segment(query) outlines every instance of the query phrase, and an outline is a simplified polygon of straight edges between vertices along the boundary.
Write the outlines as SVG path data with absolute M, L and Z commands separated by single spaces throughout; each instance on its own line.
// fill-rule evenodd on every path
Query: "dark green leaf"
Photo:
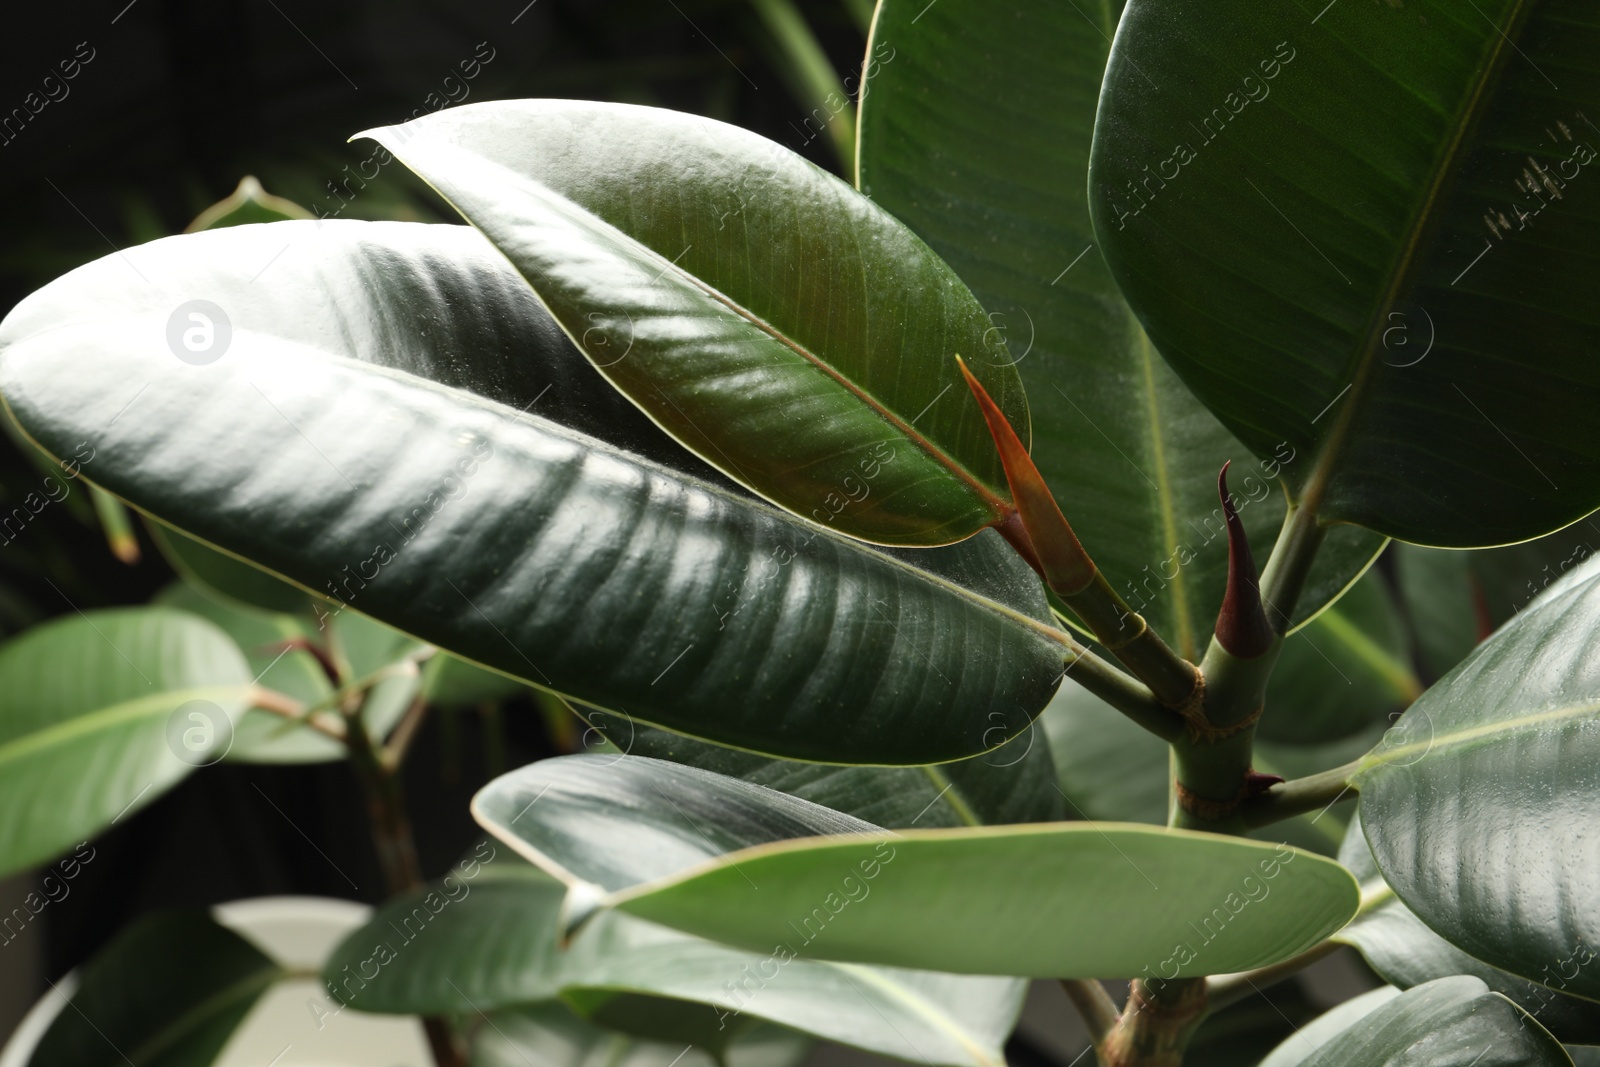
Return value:
M 1289 1038 L 1266 1062 L 1274 1067 L 1568 1067 L 1570 1062 L 1559 1043 L 1505 998 L 1489 991 L 1477 978 L 1460 976 L 1439 979 L 1390 998 L 1382 989 L 1336 1010 L 1339 1022 L 1351 1015 L 1360 1015 L 1343 1030 L 1330 1036 L 1319 1031 L 1311 1041 L 1301 1034 Z
M 710 119 L 632 105 L 526 99 L 469 105 L 367 133 L 436 188 L 507 255 L 600 372 L 685 446 L 741 484 L 819 524 L 882 544 L 937 545 L 959 540 L 1005 516 L 1010 493 L 985 422 L 957 373 L 954 355 L 975 358 L 982 381 L 1026 438 L 1027 413 L 1021 385 L 978 302 L 955 274 L 902 224 L 845 184 L 779 144 Z
M 1499 631 L 1413 705 L 1351 778 L 1360 792 L 1363 828 L 1385 878 L 1402 900 L 1430 927 L 1465 952 L 1494 966 L 1579 996 L 1600 999 L 1600 968 L 1590 947 L 1600 943 L 1600 920 L 1591 904 L 1600 894 L 1600 869 L 1593 861 L 1593 827 L 1600 822 L 1600 647 L 1591 639 L 1600 618 L 1600 563 L 1599 559 L 1585 563 Z
M 29 1067 L 184 1067 L 208 1067 L 261 994 L 283 974 L 282 968 L 243 938 L 217 924 L 203 911 L 172 911 L 145 917 L 122 932 L 84 966 L 70 1004 L 58 1014 L 28 1062 Z
M 1378 974 L 1402 989 L 1442 977 L 1465 974 L 1481 979 L 1493 991 L 1508 997 L 1562 1042 L 1600 1043 L 1600 1005 L 1502 971 L 1464 953 L 1431 930 L 1392 893 L 1381 877 L 1356 819 L 1351 823 L 1339 858 L 1363 886 L 1363 900 L 1378 902 L 1335 936 L 1358 949 Z M 1558 976 L 1545 976 L 1546 981 L 1556 985 L 1566 981 Z
M 1021 731 L 1055 688 L 1065 639 L 1048 625 L 1038 581 L 993 533 L 907 561 L 798 521 L 729 488 L 669 440 L 593 373 L 545 314 L 523 280 L 482 237 L 461 226 L 288 222 L 169 238 L 81 268 L 19 305 L 0 330 L 0 389 L 21 423 L 45 448 L 66 449 L 92 431 L 100 451 L 93 471 L 106 488 L 183 530 L 464 658 L 639 719 L 742 747 L 797 758 L 921 764 L 974 755 Z M 198 292 L 227 311 L 232 341 L 216 362 L 195 367 L 159 345 L 177 294 Z M 932 567 L 987 575 L 1014 598 L 1001 602 L 932 576 Z M 127 261 L 161 283 L 139 283 Z
M 1272 484 L 1284 467 L 1309 462 L 1287 445 L 1258 462 L 1190 393 L 1154 350 L 1095 248 L 1087 201 L 1087 163 L 1102 74 L 1122 3 L 1111 0 L 1086 8 L 1040 0 L 1009 5 L 1001 18 L 980 0 L 884 0 L 876 17 L 861 109 L 860 184 L 864 192 L 910 225 L 972 286 L 1011 355 L 989 354 L 990 361 L 1015 360 L 1033 413 L 1033 457 L 1086 548 L 1117 589 L 1183 656 L 1199 661 L 1222 600 L 1228 545 L 1214 478 L 1224 462 L 1232 458 L 1234 499 L 1262 557 L 1282 522 L 1286 503 Z M 1295 614 L 1299 623 L 1339 595 L 1381 547 L 1381 537 L 1352 528 L 1334 533 Z
M 1600 181 L 1592 172 L 1600 133 L 1587 116 L 1600 113 L 1600 20 L 1584 0 L 1326 4 L 1325 0 L 1131 0 L 1122 18 L 1101 98 L 1090 172 L 1090 207 L 1111 270 L 1158 348 L 1200 398 L 1260 458 L 1290 447 L 1301 460 L 1286 468 L 1296 493 L 1326 521 L 1351 522 L 1413 542 L 1447 546 L 1489 545 L 1524 539 L 1561 527 L 1600 506 L 1600 446 L 1590 415 L 1600 402 L 1600 322 L 1585 312 L 1595 280 L 1591 251 L 1600 235 Z

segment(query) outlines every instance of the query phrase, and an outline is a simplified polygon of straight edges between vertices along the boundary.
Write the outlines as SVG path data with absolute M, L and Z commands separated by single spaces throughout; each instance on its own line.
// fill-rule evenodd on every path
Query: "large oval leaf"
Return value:
M 598 910 L 615 909 L 755 951 L 781 945 L 794 955 L 969 973 L 1049 977 L 1176 976 L 1249 969 L 1299 952 L 1342 925 L 1356 910 L 1356 884 L 1338 864 L 1296 850 L 1210 835 L 1123 825 L 1068 823 L 890 833 L 851 817 L 736 779 L 640 757 L 575 756 L 543 761 L 491 782 L 473 801 L 481 824 L 533 861 L 569 883 L 568 923 L 575 926 Z
M 1523 611 L 1413 704 L 1351 779 L 1361 794 L 1362 823 L 1383 876 L 1414 913 L 1453 944 L 1487 963 L 1576 995 L 1600 1000 L 1600 969 L 1589 946 L 1600 944 L 1600 918 L 1592 904 L 1600 895 L 1597 835 L 1600 829 L 1600 648 L 1592 638 L 1600 621 L 1600 558 L 1585 564 Z
M 1284 517 L 1285 500 L 1272 484 L 1286 467 L 1309 462 L 1287 445 L 1259 462 L 1200 404 L 1154 350 L 1096 250 L 1088 208 L 1087 167 L 1101 77 L 1122 4 L 1111 0 L 1086 15 L 1068 4 L 1039 0 L 1010 4 L 1000 19 L 980 0 L 885 0 L 877 9 L 861 107 L 859 181 L 862 191 L 907 223 L 960 273 L 989 311 L 995 336 L 1005 338 L 1029 397 L 1033 429 L 1032 456 L 1090 554 L 1120 592 L 1183 656 L 1199 662 L 1224 595 L 1228 542 L 1214 478 L 1231 458 L 1235 499 L 1258 552 L 1270 545 Z M 1294 613 L 1298 624 L 1338 596 L 1381 547 L 1381 537 L 1349 527 L 1331 538 Z
M 979 377 L 1024 434 L 1027 406 L 1018 379 L 976 299 L 950 268 L 899 222 L 845 184 L 782 146 L 736 127 L 681 113 L 629 105 L 552 100 L 477 103 L 360 135 L 374 138 L 431 184 L 505 252 L 601 373 L 693 452 L 758 493 L 820 524 L 880 543 L 928 545 L 956 541 L 1006 516 L 1011 495 L 984 420 L 957 373 L 954 355 L 979 356 Z
M 599 915 L 566 951 L 556 946 L 564 887 L 515 859 L 499 858 L 488 865 L 464 864 L 442 882 L 391 901 L 342 944 L 326 966 L 325 975 L 346 1002 L 361 1011 L 426 1014 L 494 1009 L 558 996 L 589 1001 L 609 996 L 639 994 L 708 1006 L 729 1031 L 750 1021 L 765 1020 L 885 1055 L 964 1067 L 999 1067 L 1004 1061 L 1001 1049 L 1020 1008 L 1026 984 L 1015 980 L 968 977 L 775 956 L 771 945 L 759 952 L 737 950 L 618 913 Z M 387 960 L 369 982 L 374 959 Z
M 1600 134 L 1587 117 L 1600 110 L 1600 69 L 1588 59 L 1600 45 L 1600 20 L 1583 0 L 1326 4 L 1323 0 L 1129 0 L 1108 69 L 1091 164 L 1091 211 L 1111 269 L 1158 347 L 1205 403 L 1261 458 L 1286 444 L 1306 459 L 1287 470 L 1299 494 L 1324 520 L 1353 522 L 1413 542 L 1446 546 L 1488 545 L 1523 539 L 1563 526 L 1600 505 L 1600 441 L 1591 431 L 1591 412 L 1600 404 L 1599 325 L 1586 311 L 1596 278 L 1590 250 L 1600 235 L 1600 182 L 1590 172 Z
M 0 872 L 22 870 L 96 834 L 126 814 L 149 803 L 195 768 L 221 759 L 251 696 L 252 677 L 238 648 L 222 631 L 202 618 L 165 608 L 107 610 L 70 616 L 37 627 L 0 647 L 0 810 Z
M 1297 1035 L 1288 1039 L 1266 1061 L 1276 1067 L 1568 1067 L 1570 1061 L 1559 1043 L 1506 999 L 1490 991 L 1476 978 L 1462 976 L 1438 979 L 1386 1000 L 1374 995 L 1338 1016 L 1341 1022 L 1351 1014 L 1360 1015 L 1338 1034 L 1328 1036 L 1319 1030 L 1314 1052 L 1298 1054 L 1313 1043 Z
M 192 535 L 477 663 L 641 719 L 726 743 L 798 758 L 924 764 L 976 754 L 1020 733 L 1056 684 L 1065 639 L 1044 622 L 1040 585 L 994 534 L 915 558 L 990 576 L 1023 599 L 1004 605 L 888 554 L 795 520 L 725 486 L 597 378 L 556 328 L 520 277 L 482 237 L 463 227 L 365 223 L 279 223 L 170 238 L 123 253 L 153 282 L 140 283 L 119 255 L 84 267 L 23 302 L 0 329 L 0 389 L 21 423 L 48 452 L 93 436 L 100 451 L 94 472 L 106 488 Z M 226 311 L 232 343 L 216 362 L 200 367 L 176 358 L 163 341 L 176 294 L 199 292 Z
M 147 916 L 123 931 L 86 965 L 68 1007 L 60 1011 L 27 1062 L 30 1067 L 111 1067 L 135 1063 L 145 1067 L 201 1067 L 212 1063 L 257 999 L 277 979 L 284 976 L 284 969 L 243 937 L 219 925 L 203 912 L 175 911 Z
M 1379 975 L 1402 989 L 1451 975 L 1469 975 L 1481 979 L 1491 990 L 1507 997 L 1564 1043 L 1600 1044 L 1600 1003 L 1574 997 L 1491 966 L 1463 952 L 1432 931 L 1392 893 L 1379 872 L 1360 828 L 1360 819 L 1354 819 L 1338 858 L 1362 884 L 1364 901 L 1379 901 L 1336 935 L 1337 939 L 1356 948 Z M 1565 984 L 1565 976 L 1548 974 L 1546 981 Z

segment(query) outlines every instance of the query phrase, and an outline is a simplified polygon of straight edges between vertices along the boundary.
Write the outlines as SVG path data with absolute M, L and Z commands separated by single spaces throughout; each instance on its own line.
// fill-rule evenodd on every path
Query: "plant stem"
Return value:
M 1290 627 L 1294 611 L 1326 531 L 1317 519 L 1314 506 L 1291 505 L 1286 515 L 1284 524 L 1261 578 L 1261 589 L 1263 604 L 1274 631 L 1282 636 Z
M 1298 955 L 1269 966 L 1234 974 L 1214 976 L 1207 980 L 1208 1010 L 1215 1010 L 1226 1007 L 1260 991 L 1261 987 L 1273 984 L 1294 974 L 1345 946 L 1333 940 L 1325 940 Z
M 1184 725 L 1182 718 L 1170 708 L 1163 705 L 1148 686 L 1109 663 L 1063 632 L 1059 638 L 1067 647 L 1072 657 L 1066 661 L 1066 674 L 1083 687 L 1158 737 L 1171 742 L 1182 736 Z
M 1132 980 L 1127 1006 L 1099 1049 L 1102 1067 L 1180 1067 L 1187 1042 L 1206 1014 L 1207 982 L 1202 977 L 1170 980 Z
M 411 703 L 392 732 L 380 755 L 384 768 L 391 774 L 396 773 L 430 706 L 425 694 L 419 694 Z
M 281 692 L 256 686 L 250 693 L 250 702 L 252 707 L 278 715 L 292 721 L 300 722 L 304 725 L 342 743 L 346 740 L 342 724 L 313 712 L 302 702 Z
M 1241 807 L 1240 814 L 1246 828 L 1252 829 L 1272 824 L 1305 813 L 1330 807 L 1336 802 L 1354 797 L 1357 791 L 1349 780 L 1362 763 L 1359 759 L 1339 767 L 1275 785 L 1259 796 L 1250 800 Z
M 1097 979 L 1060 979 L 1060 985 L 1081 1016 L 1097 1049 L 1102 1045 L 1110 1031 L 1116 1026 L 1119 1013 L 1117 1007 L 1105 988 Z
M 780 48 L 785 64 L 780 69 L 799 102 L 808 109 L 808 123 L 820 111 L 828 115 L 821 125 L 825 125 L 841 162 L 841 172 L 852 180 L 855 173 L 855 109 L 837 73 L 793 0 L 753 0 L 753 6 Z M 839 101 L 837 109 L 829 105 L 829 96 Z
M 351 704 L 345 714 L 346 743 L 351 765 L 365 794 L 370 830 L 388 892 L 391 896 L 421 887 L 422 881 L 411 823 L 406 810 L 399 774 L 398 757 L 392 766 L 374 745 L 363 720 L 361 705 Z M 422 1020 L 437 1067 L 465 1067 L 466 1060 L 448 1021 L 440 1016 L 427 1016 Z

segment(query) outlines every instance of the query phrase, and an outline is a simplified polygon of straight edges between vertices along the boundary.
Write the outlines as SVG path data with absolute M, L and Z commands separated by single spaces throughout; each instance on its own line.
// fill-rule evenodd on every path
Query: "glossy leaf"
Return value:
M 624 721 L 604 712 L 593 720 L 622 751 L 703 769 L 765 786 L 890 829 L 1058 821 L 1066 816 L 1045 731 L 1036 722 L 1024 735 L 985 755 L 944 765 L 900 768 L 836 766 L 771 759 Z
M 992 354 L 979 373 L 1006 413 L 1026 433 L 1026 402 L 1019 382 L 976 299 L 950 268 L 890 214 L 790 150 L 742 129 L 686 114 L 632 105 L 525 99 L 468 105 L 366 133 L 429 182 L 506 254 L 601 373 L 680 442 L 724 473 L 789 510 L 830 528 L 883 544 L 936 545 L 960 540 L 1007 514 L 1007 486 L 984 422 L 956 372 L 953 355 Z
M 152 282 L 141 284 L 119 255 L 84 267 L 23 302 L 0 329 L 0 389 L 21 423 L 48 451 L 96 434 L 100 483 L 166 522 L 468 660 L 646 721 L 747 748 L 798 758 L 921 764 L 974 755 L 1021 731 L 1054 688 L 1064 653 L 1034 576 L 992 533 L 955 548 L 894 556 L 805 524 L 732 490 L 658 431 L 577 357 L 520 277 L 486 241 L 465 227 L 287 222 L 171 238 L 124 252 Z M 171 293 L 204 292 L 231 319 L 231 344 L 214 363 L 195 367 L 157 343 L 172 312 Z
M 171 911 L 144 917 L 120 933 L 83 967 L 80 981 L 68 1007 L 61 1009 L 28 1061 L 29 1067 L 110 1067 L 132 1063 L 145 1067 L 208 1067 L 258 998 L 284 972 L 280 966 L 245 939 L 197 911 Z
M 1200 398 L 1260 458 L 1287 446 L 1304 459 L 1286 469 L 1295 490 L 1326 521 L 1352 522 L 1411 542 L 1447 546 L 1493 545 L 1547 533 L 1600 506 L 1600 442 L 1589 429 L 1600 394 L 1600 371 L 1588 355 L 1600 341 L 1600 326 L 1583 312 L 1595 278 L 1589 251 L 1600 234 L 1600 184 L 1590 172 L 1600 134 L 1587 117 L 1600 109 L 1600 71 L 1587 59 L 1600 44 L 1600 22 L 1581 0 L 1526 5 L 1522 0 L 1415 0 L 1401 5 L 1283 0 L 1130 0 L 1116 38 L 1101 99 L 1090 169 L 1090 210 L 1113 274 L 1158 348 Z
M 1600 820 L 1600 652 L 1591 638 L 1600 616 L 1600 564 L 1600 558 L 1584 564 L 1486 642 L 1407 711 L 1351 779 L 1360 792 L 1363 827 L 1384 877 L 1404 902 L 1430 927 L 1475 958 L 1529 979 L 1554 985 L 1578 996 L 1600 999 L 1600 969 L 1589 946 L 1600 944 L 1600 923 L 1591 905 L 1600 891 L 1600 870 L 1594 863 L 1593 829 Z
M 199 617 L 163 608 L 107 610 L 68 616 L 35 628 L 0 647 L 0 807 L 7 815 L 0 823 L 0 871 L 23 870 L 81 842 L 159 796 L 196 767 L 217 761 L 250 697 L 253 679 L 239 650 L 224 632 Z
M 566 951 L 556 947 L 564 887 L 513 858 L 500 857 L 491 864 L 464 863 L 442 882 L 388 902 L 332 955 L 324 974 L 339 995 L 358 1010 L 394 1013 L 483 1011 L 560 996 L 596 1009 L 607 997 L 643 995 L 679 1003 L 682 1014 L 707 1012 L 731 1032 L 761 1019 L 885 1055 L 962 1067 L 997 1067 L 1004 1062 L 1001 1049 L 1021 1006 L 1026 984 L 1010 979 L 968 977 L 794 958 L 769 946 L 757 952 L 734 949 L 618 913 L 598 915 Z
M 597 910 L 614 909 L 755 951 L 783 943 L 796 955 L 964 973 L 1092 977 L 1137 974 L 1143 966 L 1192 975 L 1244 969 L 1293 955 L 1340 926 L 1355 912 L 1355 883 L 1340 867 L 1320 857 L 1232 838 L 1125 825 L 1050 824 L 888 832 L 848 816 L 739 780 L 640 757 L 575 756 L 543 761 L 491 782 L 474 800 L 474 815 L 498 837 L 569 884 L 567 924 L 576 928 Z
M 1267 690 L 1267 710 L 1258 727 L 1258 736 L 1271 741 L 1298 743 L 1324 742 L 1352 734 L 1413 702 L 1423 689 L 1411 668 L 1408 634 L 1381 576 L 1369 571 L 1343 597 L 1286 640 Z
M 491 1024 L 478 1028 L 472 1044 L 470 1059 L 472 1067 L 528 1067 L 529 1063 L 547 1067 L 791 1067 L 796 1067 L 807 1051 L 807 1043 L 796 1035 L 769 1026 L 743 1035 L 731 1042 L 722 1056 L 714 1057 L 699 1049 L 685 1048 L 681 1042 L 639 1041 L 584 1021 L 563 1005 L 548 1002 L 495 1012 L 485 1020 Z
M 1510 974 L 1473 958 L 1432 931 L 1392 893 L 1378 871 L 1357 820 L 1352 821 L 1338 859 L 1361 882 L 1364 899 L 1382 901 L 1335 935 L 1337 939 L 1358 949 L 1373 969 L 1394 985 L 1406 989 L 1434 979 L 1454 975 L 1470 975 L 1483 981 L 1492 991 L 1505 995 L 1562 1042 L 1600 1043 L 1600 1003 L 1570 996 L 1551 988 L 1567 981 L 1559 974 L 1545 975 L 1545 986 Z
M 1183 655 L 1195 661 L 1204 653 L 1223 594 L 1228 547 L 1214 481 L 1224 462 L 1233 459 L 1235 500 L 1263 561 L 1283 519 L 1285 503 L 1273 484 L 1283 468 L 1308 462 L 1288 446 L 1258 462 L 1195 398 L 1161 359 L 1126 305 L 1096 246 L 1087 203 L 1087 167 L 1101 77 L 1122 4 L 1115 0 L 1081 11 L 1068 4 L 1033 2 L 1009 5 L 1004 18 L 995 18 L 980 0 L 884 0 L 876 16 L 861 108 L 859 187 L 922 236 L 973 287 L 1010 355 L 968 356 L 969 364 L 1012 359 L 1027 389 L 1033 418 L 1032 455 L 1084 546 L 1115 587 Z M 1381 547 L 1381 538 L 1353 528 L 1334 532 L 1294 616 L 1301 623 L 1339 595 Z
M 1301 1057 L 1296 1054 L 1311 1043 L 1298 1035 L 1290 1038 L 1265 1061 L 1273 1067 L 1567 1067 L 1571 1063 L 1559 1043 L 1506 999 L 1491 992 L 1476 978 L 1461 976 L 1436 980 L 1380 1002 L 1374 993 L 1348 1013 L 1365 1012 L 1342 1031 L 1330 1037 L 1320 1032 L 1317 1050 Z
M 1286 1037 L 1260 1062 L 1259 1067 L 1298 1067 L 1351 1026 L 1380 1007 L 1399 996 L 1402 991 L 1390 986 L 1382 986 L 1347 1000 L 1300 1027 L 1291 1035 Z

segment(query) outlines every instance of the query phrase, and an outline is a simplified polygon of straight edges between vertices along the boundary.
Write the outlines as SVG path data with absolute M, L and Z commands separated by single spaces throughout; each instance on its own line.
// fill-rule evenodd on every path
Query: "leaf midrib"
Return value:
M 1585 715 L 1600 712 L 1600 700 L 1555 708 L 1510 720 L 1485 723 L 1423 741 L 1414 742 L 1385 751 L 1371 754 L 1363 760 L 1361 768 L 1351 776 L 1352 784 L 1398 758 L 1420 751 L 1426 757 L 1443 749 L 1457 748 L 1526 732 L 1528 728 L 1549 723 L 1581 718 Z
M 1392 262 L 1381 300 L 1373 306 L 1356 355 L 1348 401 L 1341 405 L 1334 424 L 1323 443 L 1302 490 L 1300 504 L 1313 513 L 1317 512 L 1343 454 L 1371 379 L 1381 336 L 1382 315 L 1413 278 L 1424 233 L 1430 230 L 1445 186 L 1456 173 L 1469 132 L 1475 129 L 1487 103 L 1487 89 L 1496 81 L 1506 59 L 1512 31 L 1518 32 L 1530 7 L 1529 0 L 1515 0 L 1503 27 L 1492 21 L 1495 31 L 1490 54 L 1482 66 L 1471 93 L 1457 113 L 1450 139 L 1436 161 L 1428 187 L 1406 229 L 1404 241 Z
M 248 682 L 229 686 L 212 686 L 162 691 L 150 695 L 117 702 L 54 724 L 0 744 L 0 766 L 24 756 L 67 743 L 75 738 L 145 717 L 158 717 L 170 713 L 172 708 L 190 700 L 236 697 L 242 701 L 251 688 Z

